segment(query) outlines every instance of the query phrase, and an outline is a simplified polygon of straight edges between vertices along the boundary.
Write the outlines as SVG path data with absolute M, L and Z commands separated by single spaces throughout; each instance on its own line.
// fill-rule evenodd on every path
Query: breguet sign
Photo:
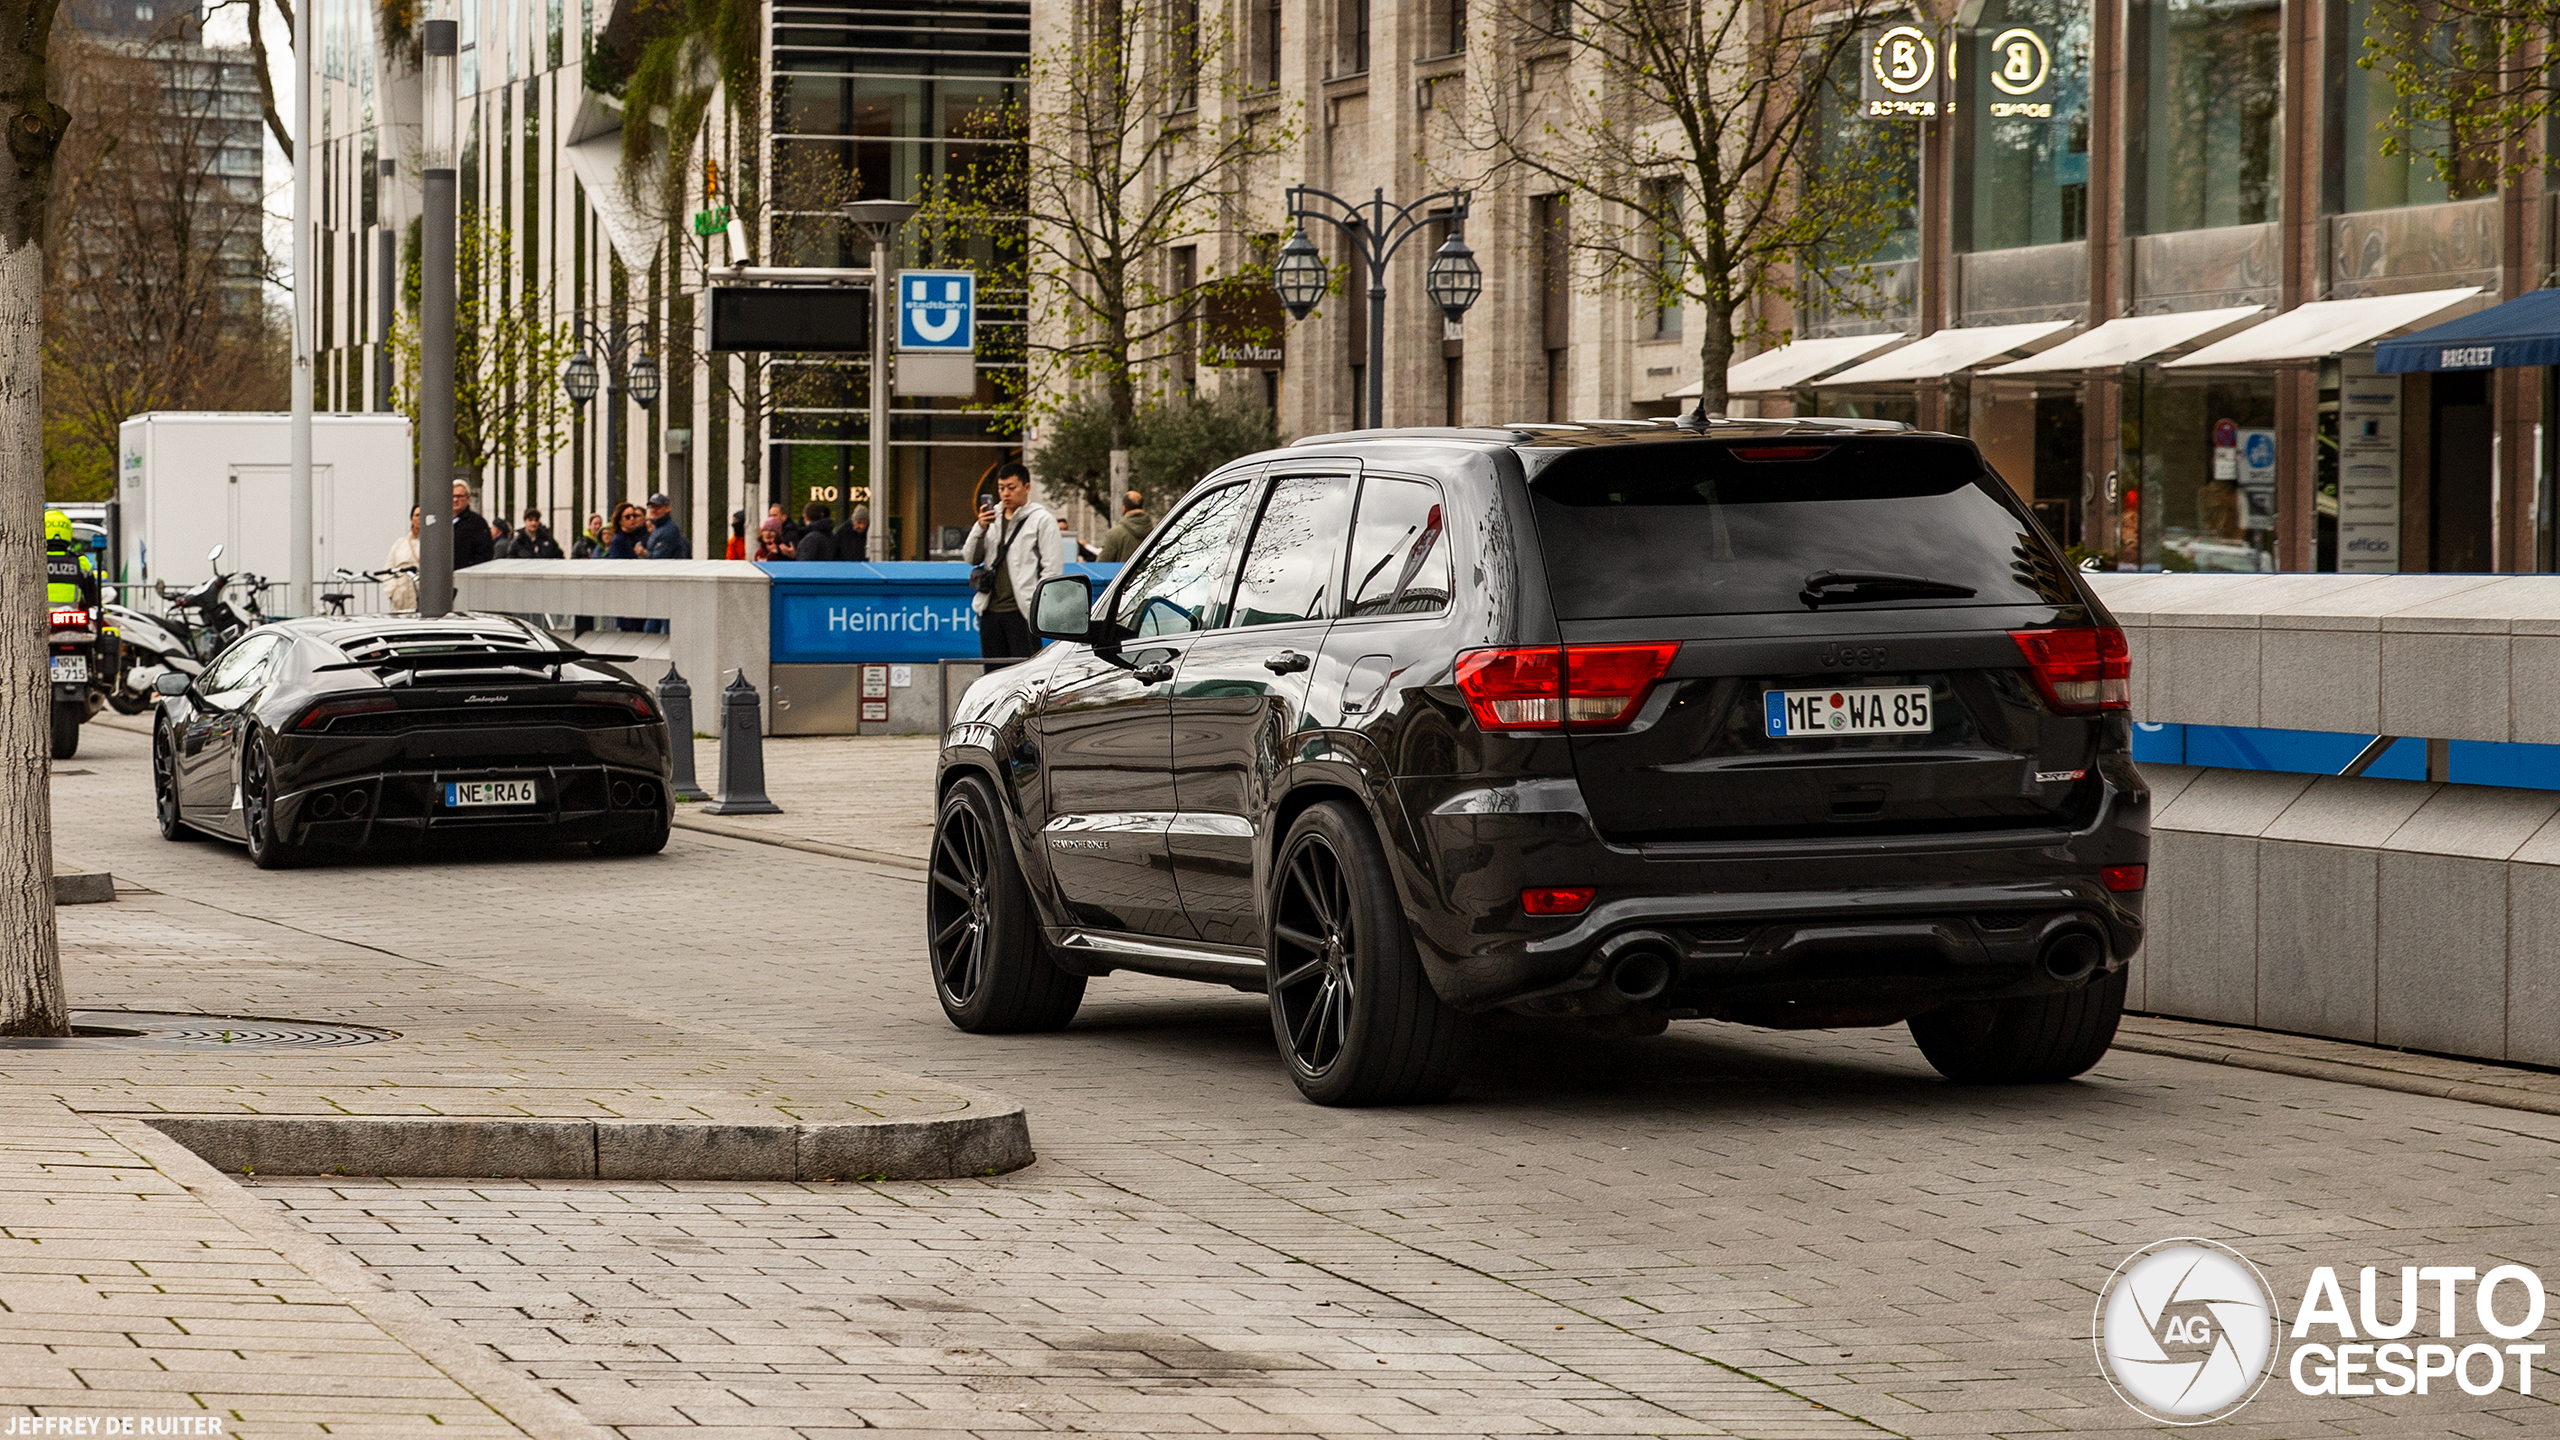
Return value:
M 1916 25 L 1904 23 L 1868 35 L 1866 62 L 1861 71 L 1861 113 L 1868 118 L 1903 119 L 1934 119 L 1942 113 L 1942 70 L 1938 38 Z
M 2051 119 L 2053 115 L 2053 61 L 2049 38 L 2031 27 L 2014 26 L 1994 34 L 1983 48 L 1984 99 L 1991 118 Z

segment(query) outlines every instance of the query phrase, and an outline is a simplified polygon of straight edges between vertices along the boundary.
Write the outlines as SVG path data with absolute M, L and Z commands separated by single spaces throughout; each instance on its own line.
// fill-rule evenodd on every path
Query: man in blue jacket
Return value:
M 647 514 L 650 526 L 646 549 L 647 559 L 655 560 L 691 559 L 689 542 L 672 512 L 670 496 L 662 492 L 651 495 L 647 502 Z M 667 633 L 667 622 L 662 619 L 649 619 L 644 626 L 645 633 Z

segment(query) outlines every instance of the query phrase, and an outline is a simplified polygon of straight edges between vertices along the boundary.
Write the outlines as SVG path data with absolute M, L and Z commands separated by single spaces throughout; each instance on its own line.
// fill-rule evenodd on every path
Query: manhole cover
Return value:
M 0 1039 L 0 1048 L 159 1048 L 218 1049 L 236 1047 L 340 1047 L 368 1044 L 397 1038 L 397 1033 L 372 1027 L 326 1024 L 274 1018 L 91 1010 L 73 1012 L 74 1037 L 66 1038 L 17 1037 Z

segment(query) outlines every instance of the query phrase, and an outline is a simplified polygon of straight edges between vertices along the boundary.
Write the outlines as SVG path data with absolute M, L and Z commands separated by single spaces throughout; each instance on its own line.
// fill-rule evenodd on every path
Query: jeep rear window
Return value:
M 1557 616 L 1571 620 L 1803 611 L 1807 576 L 1829 569 L 1915 576 L 1975 589 L 1971 598 L 1905 598 L 1837 607 L 1842 610 L 2078 602 L 2058 554 L 2019 512 L 1993 492 L 2000 485 L 1966 444 L 1922 440 L 1810 437 L 1569 450 L 1539 472 L 1530 487 Z

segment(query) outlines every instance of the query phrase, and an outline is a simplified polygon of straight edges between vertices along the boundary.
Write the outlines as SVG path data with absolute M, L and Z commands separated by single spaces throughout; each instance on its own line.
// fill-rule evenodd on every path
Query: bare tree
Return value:
M 222 172 L 223 96 L 205 71 L 212 62 L 180 37 L 149 43 L 98 41 L 67 30 L 55 37 L 53 70 L 61 92 L 79 109 L 55 160 L 46 303 L 46 464 L 49 492 L 59 498 L 103 498 L 113 491 L 121 423 L 152 409 L 274 409 L 285 396 L 285 332 L 260 289 L 262 198 L 257 179 Z
M 1493 174 L 1524 174 L 1572 197 L 1571 246 L 1579 267 L 1616 290 L 1651 305 L 1691 307 L 1699 316 L 1700 414 L 1722 413 L 1728 401 L 1727 373 L 1741 339 L 1754 328 L 1747 310 L 1761 295 L 1801 298 L 1799 276 L 1820 275 L 1828 294 L 1856 293 L 1861 268 L 1883 243 L 1905 136 L 1866 129 L 1850 118 L 1864 30 L 1909 8 L 1906 0 L 1523 0 L 1495 22 L 1520 58 L 1516 81 L 1479 86 L 1466 111 L 1465 140 Z
M 286 52 L 290 57 L 295 33 L 295 19 L 290 0 L 212 0 L 201 12 L 206 20 L 223 10 L 236 7 L 244 10 L 248 40 L 259 87 L 264 120 L 287 162 L 295 160 L 295 144 L 277 106 L 271 61 L 262 25 L 262 9 L 272 2 L 282 18 Z M 417 0 L 382 0 L 383 19 L 387 26 L 404 24 L 403 33 L 414 31 Z
M 1257 269 L 1249 262 L 1220 273 L 1212 257 L 1242 250 L 1254 169 L 1296 144 L 1296 112 L 1247 85 L 1222 8 L 1176 0 L 1103 0 L 1079 12 L 1069 38 L 1033 53 L 1028 94 L 984 110 L 973 123 L 981 155 L 930 190 L 921 219 L 956 245 L 981 244 L 990 288 L 1028 290 L 1029 352 L 1019 404 L 1035 415 L 1053 414 L 1082 391 L 1098 388 L 1109 402 L 1112 453 L 1130 450 L 1145 377 L 1195 338 L 1198 312 L 1214 295 Z M 1171 252 L 1187 245 L 1204 261 L 1187 275 L 1174 273 Z M 1108 488 L 1088 486 L 1098 507 L 1110 513 Z
M 533 464 L 555 453 L 569 438 L 570 404 L 557 378 L 576 347 L 570 325 L 549 318 L 554 312 L 549 286 L 509 293 L 503 283 L 514 256 L 508 234 L 476 207 L 471 207 L 458 230 L 454 418 L 456 463 L 476 471 Z M 398 374 L 397 404 L 415 422 L 418 418 L 420 353 L 417 315 L 413 304 L 396 319 L 391 337 Z M 403 294 L 415 297 L 416 247 L 410 247 Z
M 7 135 L 11 163 L 0 166 L 0 1035 L 68 1035 L 69 1014 L 60 967 L 52 882 L 48 744 L 50 699 L 45 594 L 42 412 L 44 244 L 54 158 L 71 116 L 49 97 L 48 52 L 55 0 L 0 0 L 0 127 Z

